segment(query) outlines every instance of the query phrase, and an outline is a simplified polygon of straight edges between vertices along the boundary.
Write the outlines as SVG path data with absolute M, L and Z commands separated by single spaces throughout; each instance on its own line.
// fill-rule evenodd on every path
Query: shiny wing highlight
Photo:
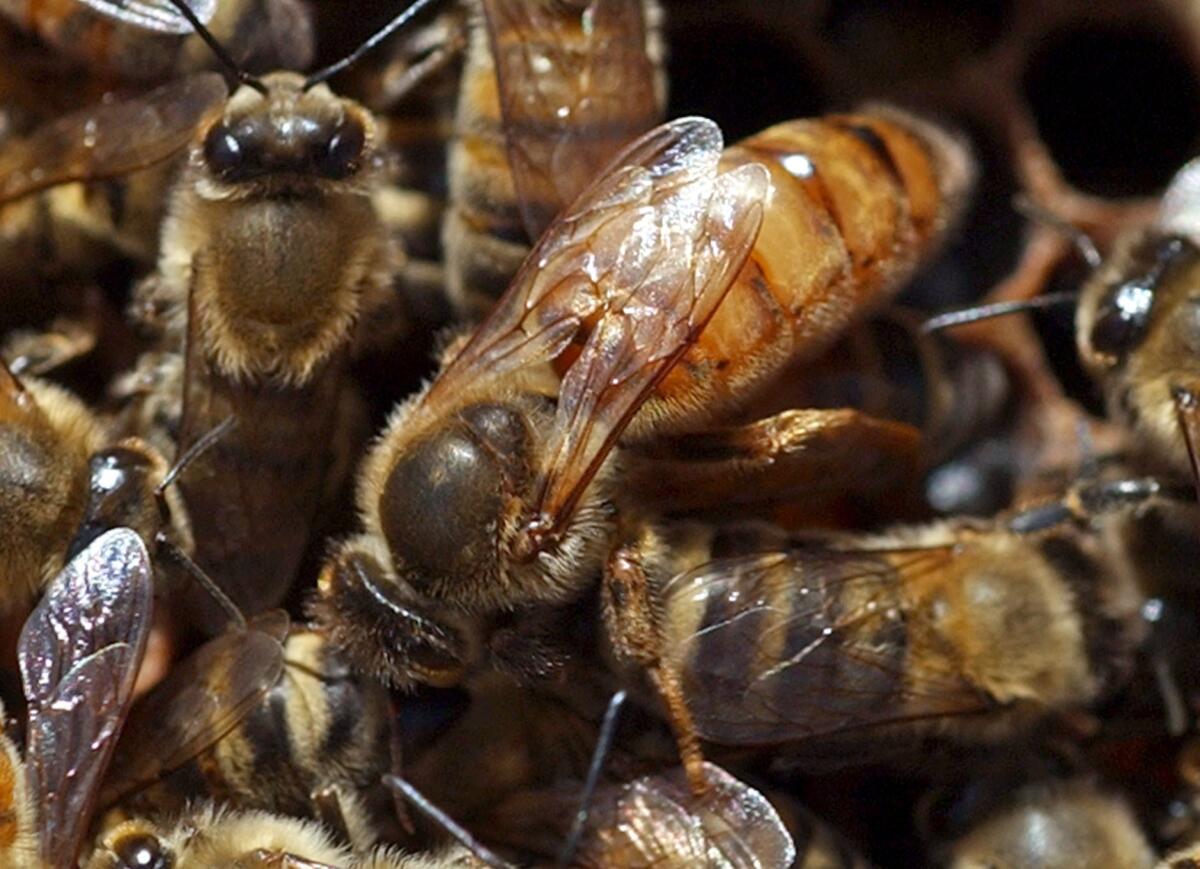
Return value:
M 97 793 L 126 714 L 149 631 L 153 592 L 150 559 L 141 538 L 130 529 L 121 528 L 106 532 L 72 560 L 52 582 L 21 630 L 18 651 L 23 687 L 28 703 L 27 763 L 30 790 L 39 809 L 39 851 L 48 866 L 72 866 L 88 826 Z
M 104 16 L 149 30 L 178 35 L 192 34 L 193 28 L 189 21 L 170 3 L 165 0 L 79 0 L 83 3 Z M 184 0 L 202 24 L 206 24 L 213 18 L 217 5 L 217 0 Z
M 794 842 L 773 807 L 761 794 L 712 763 L 704 763 L 704 773 L 709 786 L 704 796 L 695 796 L 681 771 L 641 778 L 603 793 L 593 810 L 589 825 L 590 832 L 581 843 L 578 863 L 590 866 L 720 866 L 732 869 L 757 869 L 768 866 L 790 866 L 796 857 Z

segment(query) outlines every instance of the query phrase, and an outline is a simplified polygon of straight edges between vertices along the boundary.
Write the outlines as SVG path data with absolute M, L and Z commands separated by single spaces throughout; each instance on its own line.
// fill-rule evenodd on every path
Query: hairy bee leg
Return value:
M 55 320 L 47 331 L 37 332 L 20 330 L 9 335 L 0 349 L 0 353 L 7 362 L 13 374 L 43 376 L 89 353 L 96 347 L 98 325 L 85 319 L 60 317 Z
M 630 472 L 635 489 L 654 493 L 655 503 L 667 509 L 694 509 L 720 506 L 741 500 L 786 499 L 802 494 L 806 501 L 889 489 L 911 482 L 920 470 L 921 432 L 907 424 L 875 417 L 851 408 L 789 410 L 741 427 L 692 433 L 656 441 L 652 446 L 631 448 Z
M 601 592 L 604 621 L 613 651 L 620 662 L 634 665 L 644 670 L 664 706 L 691 789 L 698 797 L 708 791 L 708 782 L 704 769 L 704 759 L 697 730 L 685 700 L 678 675 L 663 665 L 661 651 L 661 634 L 657 626 L 648 577 L 643 567 L 641 550 L 636 542 L 622 545 L 613 550 L 606 562 Z

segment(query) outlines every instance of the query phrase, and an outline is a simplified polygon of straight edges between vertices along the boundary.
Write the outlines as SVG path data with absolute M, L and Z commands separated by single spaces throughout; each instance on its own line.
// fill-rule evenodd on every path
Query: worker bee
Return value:
M 1078 294 L 1062 294 L 1033 304 L 1062 301 L 1075 302 L 1075 332 L 1079 357 L 1102 391 L 1109 418 L 1126 428 L 1140 457 L 1156 472 L 1194 477 L 1200 485 L 1200 467 L 1193 446 L 1200 431 L 1195 365 L 1196 347 L 1191 289 L 1200 263 L 1198 232 L 1200 161 L 1193 161 L 1179 170 L 1164 193 L 1155 219 L 1149 226 L 1123 234 L 1108 257 L 1104 260 L 1089 239 L 1070 226 L 1063 227 L 1077 239 L 1094 271 Z M 1026 309 L 1028 304 L 999 303 L 940 315 L 926 324 L 928 329 L 944 328 Z M 1058 217 L 1045 215 L 1058 226 Z
M 334 96 L 323 81 L 346 65 L 342 62 L 305 78 L 285 71 L 255 79 L 219 52 L 243 85 L 229 97 L 221 78 L 206 73 L 164 87 L 146 97 L 60 120 L 39 139 L 45 147 L 14 155 L 3 196 L 16 197 L 71 179 L 104 177 L 171 156 L 186 146 L 186 159 L 168 200 L 158 271 L 137 290 L 134 308 L 160 340 L 146 364 L 162 369 L 164 353 L 176 355 L 184 373 L 178 394 L 156 405 L 181 408 L 178 418 L 166 421 L 183 453 L 222 419 L 237 418 L 237 430 L 197 459 L 182 491 L 195 519 L 196 559 L 250 615 L 278 604 L 293 581 L 324 493 L 337 485 L 328 475 L 356 437 L 357 397 L 343 376 L 358 329 L 366 314 L 395 301 L 390 282 L 400 256 L 372 204 L 371 193 L 381 171 L 375 119 L 357 103 Z M 197 623 L 212 622 L 208 596 L 196 599 Z M 253 275 L 253 293 L 239 291 Z
M 1076 317 L 1078 350 L 1082 360 L 1101 387 L 1110 418 L 1126 426 L 1141 454 L 1154 468 L 1200 479 L 1197 438 L 1200 434 L 1200 386 L 1196 366 L 1200 338 L 1194 335 L 1194 287 L 1200 264 L 1200 195 L 1200 161 L 1183 166 L 1164 194 L 1156 221 L 1148 228 L 1127 234 L 1081 290 Z
M 264 812 L 219 810 L 207 805 L 196 807 L 168 829 L 141 818 L 126 820 L 103 833 L 89 859 L 83 865 L 89 869 L 141 869 L 145 867 L 171 867 L 175 869 L 207 869 L 224 866 L 294 869 L 477 869 L 482 866 L 466 851 L 453 847 L 429 854 L 409 855 L 382 848 L 358 855 L 335 841 L 328 831 L 313 822 Z
M 66 390 L 35 378 L 19 381 L 6 366 L 0 365 L 0 492 L 0 509 L 10 530 L 0 541 L 0 581 L 3 587 L 0 604 L 6 611 L 20 611 L 63 568 L 68 541 L 83 522 L 87 498 L 89 457 L 99 450 L 104 440 L 103 429 L 85 405 Z
M 18 649 L 23 688 L 28 707 L 25 760 L 22 764 L 9 737 L 3 735 L 1 803 L 8 809 L 0 823 L 0 857 L 6 865 L 57 867 L 75 865 L 101 784 L 128 707 L 149 631 L 153 593 L 149 556 L 139 536 L 128 529 L 117 529 L 100 536 L 78 554 L 51 583 L 22 629 Z
M 659 7 L 656 0 L 593 0 L 567 3 L 473 0 L 453 139 L 449 148 L 449 205 L 443 225 L 447 292 L 460 313 L 478 319 L 490 309 L 550 220 L 580 192 L 616 151 L 660 121 L 665 101 Z
M 664 668 L 672 672 L 698 734 L 711 742 L 742 745 L 791 744 L 801 754 L 807 746 L 855 744 L 857 759 L 869 757 L 871 746 L 887 753 L 920 744 L 921 738 L 996 741 L 1055 712 L 1086 708 L 1124 683 L 1144 633 L 1140 598 L 1128 567 L 1097 532 L 1062 521 L 1074 502 L 1093 523 L 1162 495 L 1157 480 L 1124 480 L 1086 485 L 1063 500 L 990 521 L 961 520 L 893 530 L 881 535 L 813 534 L 782 542 L 778 530 L 736 528 L 712 535 L 707 546 L 674 547 L 676 552 L 706 551 L 715 559 L 675 575 L 654 593 Z
M 178 73 L 194 72 L 212 57 L 200 37 L 194 35 L 189 21 L 168 2 L 159 0 L 70 0 L 49 4 L 25 0 L 0 1 L 0 15 L 88 69 L 92 74 L 132 81 L 156 81 Z M 313 32 L 307 7 L 297 0 L 187 0 L 193 13 L 226 46 L 232 58 L 247 68 L 303 68 L 313 61 Z
M 435 823 L 491 865 L 510 865 L 489 849 L 492 845 L 515 857 L 517 865 L 604 866 L 791 866 L 797 850 L 772 805 L 758 792 L 714 764 L 704 763 L 702 771 L 707 787 L 702 796 L 689 791 L 682 770 L 652 759 L 634 744 L 645 739 L 640 721 L 629 732 L 640 734 L 618 748 L 617 731 L 626 692 L 612 694 L 598 726 L 585 721 L 555 697 L 521 690 L 492 673 L 472 684 L 472 705 L 448 733 L 440 734 L 404 780 L 390 775 L 385 780 Z M 450 801 L 429 797 L 429 790 L 412 784 L 412 775 L 423 779 Z M 639 764 L 653 765 L 655 771 L 630 774 Z M 588 741 L 592 746 L 580 756 L 578 748 Z
M 721 158 L 721 133 L 711 121 L 691 117 L 662 126 L 635 142 L 548 230 L 490 317 L 458 347 L 429 387 L 400 407 L 364 463 L 358 496 L 366 533 L 344 546 L 322 571 L 313 613 L 358 665 L 397 684 L 452 682 L 488 654 L 477 633 L 499 614 L 578 599 L 603 571 L 610 601 L 629 614 L 613 622 L 621 651 L 641 661 L 651 639 L 644 565 L 625 555 L 627 543 L 641 536 L 653 492 L 625 492 L 617 464 L 607 460 L 617 442 L 675 444 L 679 456 L 724 457 L 695 470 L 756 484 L 765 500 L 803 476 L 803 443 L 835 429 L 854 440 L 852 464 L 863 468 L 878 456 L 909 455 L 917 440 L 912 428 L 844 411 L 796 410 L 742 427 L 710 429 L 793 359 L 834 340 L 822 328 L 840 328 L 890 287 L 937 235 L 964 174 L 944 167 L 948 140 L 907 117 L 884 112 L 781 125 Z M 823 258 L 829 271 L 811 270 Z
M 284 614 L 276 610 L 213 639 L 175 667 L 153 691 L 134 705 L 99 802 L 140 817 L 159 818 L 181 813 L 187 804 L 203 798 L 217 799 L 228 807 L 319 819 L 360 850 L 374 842 L 393 807 L 379 780 L 387 770 L 391 723 L 389 702 L 382 688 L 355 677 L 319 632 L 291 629 Z

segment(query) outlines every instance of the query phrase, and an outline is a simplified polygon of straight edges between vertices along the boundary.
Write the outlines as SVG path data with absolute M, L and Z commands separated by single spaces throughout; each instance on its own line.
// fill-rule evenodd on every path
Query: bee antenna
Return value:
M 411 802 L 423 813 L 465 847 L 478 859 L 494 869 L 512 869 L 511 865 L 502 859 L 479 841 L 468 831 L 451 818 L 441 809 L 426 797 L 413 785 L 399 775 L 389 774 L 382 777 L 384 784 L 389 788 L 400 793 Z
M 621 708 L 627 696 L 623 689 L 614 694 L 610 700 L 603 719 L 596 747 L 593 754 L 581 796 L 579 807 L 576 812 L 569 835 L 556 861 L 556 867 L 567 867 L 574 857 L 586 827 L 593 798 L 603 766 L 613 742 Z
M 166 556 L 189 575 L 188 576 L 205 590 L 226 614 L 230 621 L 240 630 L 245 630 L 247 626 L 246 618 L 237 605 L 197 563 L 161 531 L 155 537 L 155 552 Z
M 1078 291 L 1072 290 L 1045 294 L 1030 299 L 998 302 L 990 304 L 973 306 L 941 313 L 922 322 L 921 329 L 922 334 L 929 334 L 949 328 L 978 322 L 1011 314 L 1076 303 L 1080 297 Z
M 186 467 L 210 449 L 233 429 L 238 421 L 231 415 L 211 429 L 190 445 L 168 470 L 156 488 L 156 494 L 161 495 L 180 475 Z
M 304 83 L 304 89 L 307 90 L 325 81 L 356 63 L 359 59 L 392 34 L 413 19 L 426 8 L 440 0 L 416 0 L 388 23 L 362 43 L 352 52 L 344 58 L 309 75 Z M 172 2 L 182 2 L 182 0 L 172 0 Z
M 1026 194 L 1020 193 L 1013 197 L 1013 206 L 1016 211 L 1030 220 L 1050 227 L 1071 241 L 1082 258 L 1090 268 L 1095 269 L 1102 265 L 1103 259 L 1094 240 L 1083 230 L 1034 200 Z
M 240 67 L 202 22 L 198 18 L 185 0 L 168 0 L 189 23 L 195 32 L 206 44 L 218 59 L 234 76 L 241 83 L 247 85 L 265 95 L 268 90 L 260 79 L 248 73 Z

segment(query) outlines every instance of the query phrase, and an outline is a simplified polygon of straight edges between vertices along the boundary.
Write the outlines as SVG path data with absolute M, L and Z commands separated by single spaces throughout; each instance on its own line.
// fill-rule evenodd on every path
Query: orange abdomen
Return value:
M 700 413 L 710 417 L 751 397 L 789 362 L 819 355 L 852 324 L 890 299 L 934 247 L 957 212 L 970 181 L 969 157 L 957 140 L 926 123 L 891 109 L 870 114 L 844 115 L 782 123 L 726 149 L 721 164 L 728 169 L 753 161 L 764 163 L 771 173 L 772 189 L 757 242 L 727 296 L 697 342 L 659 386 L 655 399 L 673 408 L 698 408 L 696 412 L 673 415 L 681 429 L 695 424 Z

